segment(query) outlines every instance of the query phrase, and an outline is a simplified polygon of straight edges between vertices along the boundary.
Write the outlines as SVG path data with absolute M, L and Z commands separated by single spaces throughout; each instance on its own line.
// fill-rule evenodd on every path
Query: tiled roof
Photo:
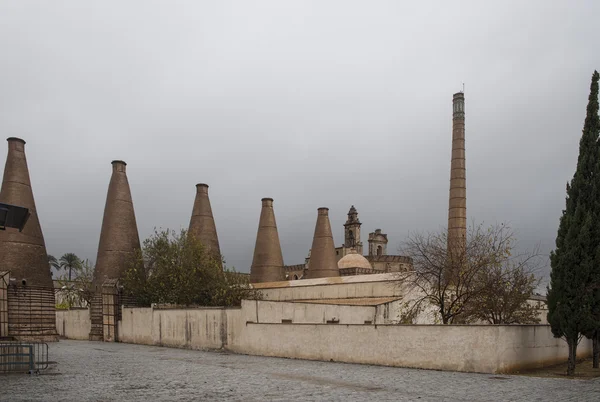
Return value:
M 405 280 L 407 273 L 386 273 L 366 275 L 347 276 L 307 279 L 271 282 L 253 283 L 251 287 L 258 289 L 281 288 L 288 288 L 308 286 L 317 286 L 352 283 L 383 282 Z
M 399 262 L 403 263 L 412 264 L 412 260 L 410 257 L 397 255 L 380 255 L 382 256 L 374 255 L 369 255 L 364 257 L 369 261 L 372 262 Z
M 384 297 L 360 298 L 333 299 L 304 300 L 296 300 L 292 302 L 298 303 L 321 304 L 343 305 L 364 306 L 374 306 L 384 304 L 395 301 L 401 299 L 401 297 L 396 296 Z
M 284 271 L 296 271 L 305 269 L 305 264 L 297 264 L 295 265 L 285 265 L 284 267 Z

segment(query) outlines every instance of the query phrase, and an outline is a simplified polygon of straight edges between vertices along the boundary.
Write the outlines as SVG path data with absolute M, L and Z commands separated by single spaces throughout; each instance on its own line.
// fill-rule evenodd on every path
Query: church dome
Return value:
M 338 265 L 338 269 L 353 268 L 363 268 L 372 269 L 372 267 L 368 260 L 363 256 L 357 253 L 355 249 L 353 249 L 345 256 L 339 260 Z

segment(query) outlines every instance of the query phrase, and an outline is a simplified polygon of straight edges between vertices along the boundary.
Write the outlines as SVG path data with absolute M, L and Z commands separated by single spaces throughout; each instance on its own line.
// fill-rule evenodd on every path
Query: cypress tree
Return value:
M 598 243 L 596 237 L 599 231 L 595 227 L 596 203 L 595 199 L 596 191 L 596 170 L 599 164 L 598 149 L 598 71 L 593 74 L 583 132 L 579 146 L 579 154 L 576 172 L 567 188 L 566 208 L 561 216 L 556 241 L 556 248 L 551 254 L 551 280 L 547 291 L 548 313 L 548 321 L 555 337 L 564 337 L 569 347 L 568 375 L 574 375 L 577 346 L 582 335 L 590 332 L 595 326 L 592 312 L 593 295 L 590 291 L 590 283 L 594 276 Z
M 591 307 L 592 312 L 593 328 L 584 335 L 593 340 L 593 368 L 599 368 L 600 358 L 600 156 L 598 157 L 595 173 L 594 200 L 594 205 L 593 218 L 595 223 L 595 231 L 594 236 L 596 247 L 594 268 L 588 286 L 588 293 L 590 294 L 592 306 Z M 586 126 L 591 132 L 595 132 L 598 138 L 600 135 L 600 122 L 598 96 L 598 72 L 596 71 L 593 77 L 593 85 L 595 80 L 595 94 L 593 87 L 588 105 L 585 128 Z M 600 155 L 600 145 L 597 141 L 597 153 Z

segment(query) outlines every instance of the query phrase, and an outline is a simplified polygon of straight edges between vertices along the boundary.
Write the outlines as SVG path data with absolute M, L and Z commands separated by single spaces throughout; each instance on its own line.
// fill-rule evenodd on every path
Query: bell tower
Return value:
M 363 254 L 363 243 L 361 242 L 360 229 L 362 223 L 359 221 L 357 209 L 352 205 L 348 213 L 348 218 L 345 224 L 344 223 L 345 233 L 344 248 L 346 249 L 355 248 L 357 253 L 361 255 Z M 346 254 L 344 251 L 344 255 Z

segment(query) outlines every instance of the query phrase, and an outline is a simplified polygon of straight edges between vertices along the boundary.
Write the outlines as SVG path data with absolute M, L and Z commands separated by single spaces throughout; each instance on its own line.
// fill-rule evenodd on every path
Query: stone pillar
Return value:
M 94 313 L 102 310 L 95 305 L 102 302 L 101 296 L 102 286 L 107 279 L 119 279 L 128 268 L 136 249 L 140 249 L 140 242 L 131 194 L 126 172 L 126 162 L 117 160 L 112 162 L 112 174 L 109 185 L 102 224 L 93 284 L 96 295 L 92 301 L 91 311 L 92 328 L 90 334 L 90 340 L 102 340 L 102 316 Z
M 204 245 L 208 251 L 220 260 L 221 255 L 218 237 L 216 227 L 208 194 L 208 184 L 201 183 L 196 185 L 197 190 L 189 226 L 188 233 L 192 235 Z
M 328 213 L 328 208 L 318 208 L 318 214 L 307 272 L 306 279 L 329 277 L 335 277 L 340 276 L 336 260 L 335 249 Z
M 258 230 L 257 235 L 253 259 L 250 274 L 250 283 L 283 281 L 283 258 L 278 233 L 273 207 L 273 198 L 263 198 Z
M 448 246 L 449 250 L 464 249 L 466 242 L 466 228 L 467 224 L 466 211 L 466 176 L 465 153 L 465 106 L 464 93 L 460 92 L 453 95 L 453 115 L 452 148 L 449 201 L 448 228 Z
M 7 139 L 8 143 L 8 152 L 2 184 L 0 191 L 0 202 L 13 205 L 29 208 L 30 216 L 22 232 L 12 228 L 0 231 L 0 263 L 2 271 L 11 271 L 11 277 L 16 278 L 20 284 L 22 279 L 26 280 L 27 285 L 39 286 L 53 288 L 52 278 L 47 256 L 44 239 L 38 217 L 30 180 L 25 152 L 25 140 L 12 137 Z

